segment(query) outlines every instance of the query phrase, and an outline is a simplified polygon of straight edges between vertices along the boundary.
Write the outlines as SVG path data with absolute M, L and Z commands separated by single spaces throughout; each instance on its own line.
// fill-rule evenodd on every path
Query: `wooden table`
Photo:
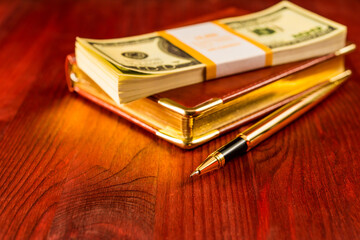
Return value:
M 295 239 L 359 239 L 360 233 L 360 101 L 360 56 L 358 50 L 347 57 L 347 66 L 353 70 L 353 76 L 344 86 L 309 113 L 244 156 L 228 164 L 224 169 L 193 180 L 189 179 L 189 174 L 208 154 L 234 137 L 235 131 L 190 151 L 180 149 L 154 136 L 140 128 L 68 91 L 65 83 L 64 60 L 66 55 L 74 51 L 74 37 L 108 38 L 128 36 L 163 29 L 167 26 L 230 7 L 237 7 L 251 12 L 260 10 L 271 5 L 277 1 L 215 0 L 209 1 L 183 0 L 161 1 L 149 0 L 115 1 L 111 0 L 53 1 L 38 0 L 32 1 L 0 1 L 0 235 L 0 239 L 70 239 Z M 309 0 L 305 1 L 295 0 L 297 4 L 348 26 L 348 38 L 360 47 L 360 2 L 356 0 Z

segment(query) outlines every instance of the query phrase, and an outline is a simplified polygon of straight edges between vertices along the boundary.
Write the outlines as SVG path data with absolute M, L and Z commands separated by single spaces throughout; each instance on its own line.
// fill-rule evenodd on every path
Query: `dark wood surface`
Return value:
M 204 1 L 188 0 L 156 1 L 150 0 L 114 1 L 110 0 L 54 1 L 37 0 L 31 1 L 0 1 L 0 217 L 0 239 L 179 239 L 360 239 L 360 120 L 360 56 L 358 50 L 347 57 L 347 66 L 353 70 L 353 75 L 343 87 L 306 115 L 244 156 L 230 163 L 221 170 L 194 180 L 188 178 L 189 174 L 208 154 L 233 138 L 237 131 L 228 134 L 191 151 L 182 150 L 68 91 L 66 87 L 64 75 L 64 58 L 74 50 L 74 40 L 76 36 L 99 38 L 123 37 L 162 29 L 196 17 L 231 7 L 236 7 L 251 12 L 260 10 L 271 5 L 277 1 L 213 0 Z M 360 47 L 360 2 L 356 0 L 310 0 L 304 1 L 296 0 L 297 4 L 348 26 L 348 38 Z

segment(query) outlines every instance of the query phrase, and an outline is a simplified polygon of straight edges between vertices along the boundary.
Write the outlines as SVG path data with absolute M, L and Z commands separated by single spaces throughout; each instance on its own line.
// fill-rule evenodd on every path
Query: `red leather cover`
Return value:
M 302 70 L 334 57 L 333 53 L 327 55 L 307 60 L 261 69 L 217 79 L 212 80 L 201 83 L 188 86 L 167 91 L 153 96 L 155 99 L 168 98 L 188 108 L 193 108 L 208 101 L 213 98 L 217 98 L 221 99 L 225 102 L 232 100 L 246 93 L 256 89 Z

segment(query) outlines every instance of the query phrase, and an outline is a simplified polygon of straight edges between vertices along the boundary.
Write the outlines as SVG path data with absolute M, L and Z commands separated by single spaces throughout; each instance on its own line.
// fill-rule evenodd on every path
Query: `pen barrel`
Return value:
M 325 98 L 336 89 L 345 81 L 347 77 L 351 75 L 351 71 L 348 70 L 332 78 L 327 82 L 318 87 L 318 88 L 310 93 L 299 99 L 291 102 L 285 105 L 268 116 L 249 128 L 243 132 L 238 135 L 242 138 L 247 141 L 247 151 L 254 147 L 262 141 L 267 138 L 293 121 L 310 109 L 318 103 Z

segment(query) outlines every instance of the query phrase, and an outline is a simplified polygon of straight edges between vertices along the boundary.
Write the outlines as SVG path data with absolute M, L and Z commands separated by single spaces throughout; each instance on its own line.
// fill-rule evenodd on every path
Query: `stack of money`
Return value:
M 125 103 L 171 89 L 193 84 L 212 79 L 269 66 L 302 60 L 327 54 L 336 51 L 345 45 L 346 39 L 346 27 L 340 24 L 315 14 L 289 2 L 284 1 L 262 11 L 248 15 L 230 18 L 142 35 L 118 39 L 98 40 L 93 39 L 77 38 L 75 50 L 78 67 L 91 78 L 118 104 Z

